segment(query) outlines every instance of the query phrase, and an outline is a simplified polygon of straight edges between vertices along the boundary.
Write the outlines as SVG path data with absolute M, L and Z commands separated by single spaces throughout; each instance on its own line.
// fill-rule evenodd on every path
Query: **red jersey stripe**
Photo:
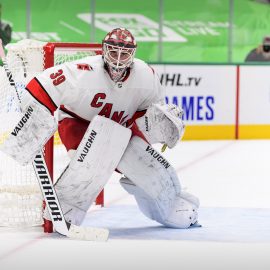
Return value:
M 142 117 L 146 112 L 146 110 L 141 110 L 143 111 L 137 111 L 133 114 L 132 118 L 129 119 L 126 124 L 126 127 L 130 127 L 135 121 L 136 119 Z
M 33 97 L 43 105 L 52 113 L 57 109 L 57 107 L 56 105 L 48 94 L 44 88 L 36 78 L 34 78 L 27 84 L 26 89 Z
M 64 105 L 60 105 L 60 110 L 64 112 L 74 118 L 76 118 L 80 120 L 84 121 L 89 124 L 91 122 L 83 118 L 71 111 L 67 109 Z

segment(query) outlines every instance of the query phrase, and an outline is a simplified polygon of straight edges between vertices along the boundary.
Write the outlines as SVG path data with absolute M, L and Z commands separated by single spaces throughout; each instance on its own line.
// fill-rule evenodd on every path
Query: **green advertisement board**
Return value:
M 270 34 L 270 5 L 268 1 L 258 0 L 202 0 L 198 1 L 186 0 L 140 0 L 132 1 L 116 0 L 112 1 L 106 0 L 94 0 L 95 5 L 91 5 L 91 0 L 48 0 L 44 1 L 36 0 L 28 1 L 30 5 L 30 15 L 27 11 L 27 1 L 23 0 L 1 0 L 2 8 L 2 20 L 11 24 L 13 29 L 12 40 L 14 42 L 27 37 L 27 18 L 30 18 L 31 26 L 31 38 L 45 41 L 90 42 L 94 37 L 95 42 L 100 42 L 108 31 L 116 27 L 126 27 L 132 31 L 138 42 L 137 56 L 149 62 L 154 62 L 209 63 L 243 62 L 249 51 L 259 45 L 266 34 Z M 161 18 L 162 22 L 162 46 L 159 46 L 159 29 Z M 91 31 L 93 19 L 95 25 L 94 32 Z M 93 9 L 95 13 L 94 18 L 91 17 Z

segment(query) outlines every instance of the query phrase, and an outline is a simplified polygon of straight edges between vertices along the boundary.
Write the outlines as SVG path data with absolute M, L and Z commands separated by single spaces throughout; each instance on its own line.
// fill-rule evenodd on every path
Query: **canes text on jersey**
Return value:
M 109 118 L 114 121 L 122 125 L 124 122 L 128 120 L 128 115 L 124 115 L 125 113 L 125 111 L 119 111 L 121 112 L 115 111 L 112 114 L 113 108 L 113 104 L 111 103 L 105 103 L 104 101 L 106 98 L 106 94 L 104 93 L 97 93 L 92 100 L 90 106 L 96 108 L 101 108 L 101 110 L 99 113 L 100 116 L 105 116 L 103 117 Z

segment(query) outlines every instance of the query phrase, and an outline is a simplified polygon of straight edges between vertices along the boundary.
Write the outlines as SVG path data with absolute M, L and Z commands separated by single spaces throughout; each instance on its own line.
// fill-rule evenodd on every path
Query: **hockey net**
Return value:
M 0 226 L 17 227 L 25 227 L 39 225 L 44 223 L 42 216 L 43 208 L 43 202 L 42 197 L 32 165 L 21 166 L 0 151 Z M 101 54 L 101 44 L 65 43 L 47 43 L 31 40 L 23 40 L 7 46 L 7 61 L 20 96 L 22 96 L 24 91 L 25 85 L 37 74 L 41 72 L 45 69 L 65 62 L 75 60 L 92 55 Z M 6 137 L 20 118 L 19 107 L 16 95 L 13 88 L 9 84 L 7 76 L 3 67 L 0 68 L 0 148 Z M 49 170 L 53 179 L 57 179 L 69 161 L 66 151 L 57 132 L 52 139 L 48 142 L 44 148 L 45 159 Z M 103 204 L 103 191 L 96 200 L 96 204 Z M 50 223 L 45 223 L 44 230 L 49 233 L 52 229 Z

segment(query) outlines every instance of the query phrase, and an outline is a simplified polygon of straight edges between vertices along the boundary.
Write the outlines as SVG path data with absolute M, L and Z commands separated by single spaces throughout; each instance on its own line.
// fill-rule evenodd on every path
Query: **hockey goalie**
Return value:
M 134 58 L 137 45 L 131 32 L 123 28 L 116 28 L 107 34 L 103 40 L 103 55 L 87 57 L 76 61 L 62 64 L 48 69 L 34 78 L 28 83 L 22 104 L 23 110 L 23 116 L 1 149 L 23 165 L 31 162 L 57 128 L 61 139 L 69 154 L 71 161 L 57 181 L 54 186 L 66 220 L 73 224 L 80 225 L 93 201 L 106 184 L 114 170 L 122 174 L 120 184 L 126 191 L 134 196 L 140 209 L 145 216 L 160 223 L 167 227 L 180 228 L 188 228 L 197 224 L 199 202 L 196 197 L 182 190 L 177 174 L 169 162 L 157 151 L 151 145 L 157 143 L 165 144 L 172 149 L 182 138 L 184 131 L 184 125 L 182 121 L 182 110 L 177 106 L 164 104 L 164 91 L 157 75 L 153 69 L 141 60 Z M 45 210 L 46 219 L 50 218 Z

